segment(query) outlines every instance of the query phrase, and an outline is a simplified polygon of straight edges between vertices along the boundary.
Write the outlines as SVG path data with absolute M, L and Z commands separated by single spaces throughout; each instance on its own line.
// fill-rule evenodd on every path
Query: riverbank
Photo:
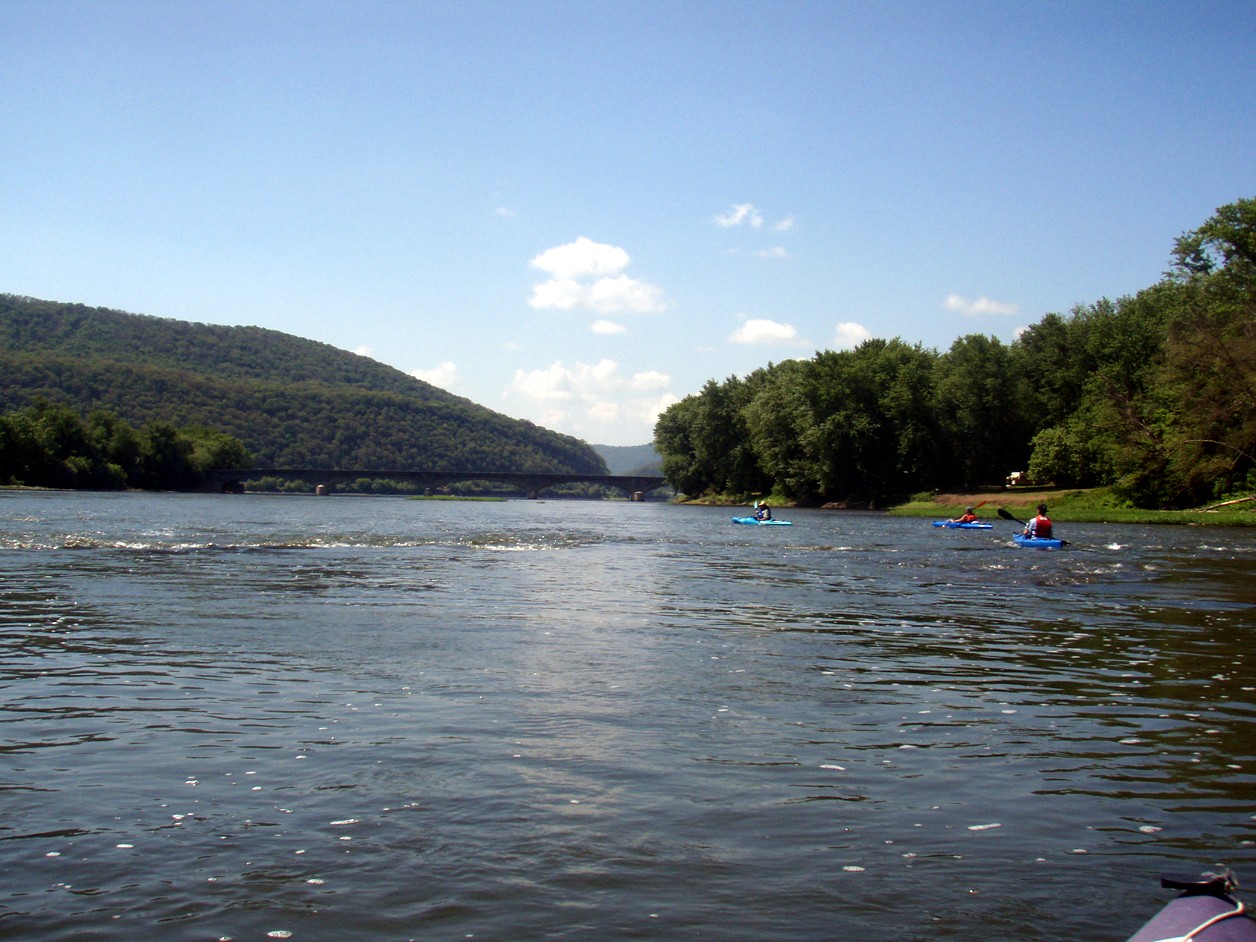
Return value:
M 1256 495 L 1189 510 L 1153 510 L 1122 507 L 1107 488 L 1078 489 L 1017 487 L 964 492 L 942 492 L 916 495 L 910 500 L 896 505 L 873 507 L 861 504 L 827 504 L 824 509 L 881 510 L 891 516 L 921 517 L 947 519 L 960 516 L 967 506 L 975 506 L 980 518 L 997 519 L 997 509 L 1003 508 L 1015 517 L 1025 519 L 1034 516 L 1038 502 L 1047 502 L 1052 519 L 1064 522 L 1122 523 L 1209 526 L 1256 526 Z M 685 502 L 723 506 L 751 506 L 754 500 L 743 500 L 724 495 Z M 776 510 L 801 504 L 769 496 L 769 501 Z
M 1189 510 L 1150 510 L 1119 506 L 1108 489 L 1007 488 L 999 491 L 937 493 L 930 496 L 918 495 L 910 501 L 887 509 L 890 515 L 944 519 L 958 517 L 969 506 L 974 506 L 979 517 L 997 518 L 997 509 L 1003 508 L 1015 517 L 1026 519 L 1034 515 L 1038 503 L 1047 502 L 1052 520 L 1067 522 L 1120 523 L 1213 526 L 1256 526 L 1256 500 L 1250 497 Z

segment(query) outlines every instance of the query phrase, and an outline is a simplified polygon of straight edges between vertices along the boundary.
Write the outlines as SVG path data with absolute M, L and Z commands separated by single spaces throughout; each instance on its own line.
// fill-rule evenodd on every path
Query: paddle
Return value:
M 1015 517 L 1005 509 L 1001 507 L 997 509 L 997 513 L 1001 518 L 1018 523 L 1023 525 L 1027 525 L 1026 522 Z
M 1014 516 L 1004 508 L 998 508 L 997 513 L 1001 518 L 1021 524 L 1023 526 L 1027 526 L 1026 522 L 1019 519 Z M 1069 541 L 1063 540 L 1059 540 L 1061 545 L 1072 545 Z

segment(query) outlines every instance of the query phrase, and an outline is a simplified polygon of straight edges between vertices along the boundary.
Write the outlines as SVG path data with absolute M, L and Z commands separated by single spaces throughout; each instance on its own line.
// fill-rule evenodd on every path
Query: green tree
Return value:
M 112 470 L 111 475 L 122 487 L 138 473 L 141 446 L 139 437 L 133 428 L 113 412 L 103 409 L 95 409 L 87 416 L 87 424 L 94 451 L 99 454 Z
M 1038 432 L 1031 441 L 1032 455 L 1026 468 L 1031 481 L 1050 482 L 1063 487 L 1092 487 L 1114 479 L 1115 475 L 1107 454 L 1096 447 L 1091 431 L 1082 417 L 1076 416 L 1070 420 Z
M 43 460 L 41 448 L 35 436 L 34 425 L 26 411 L 0 416 L 0 482 L 11 484 L 36 484 L 34 471 Z
M 1220 208 L 1213 217 L 1175 242 L 1173 268 L 1162 281 L 1132 296 L 1077 306 L 1067 315 L 1047 314 L 1008 348 L 995 339 L 974 335 L 958 339 L 944 355 L 895 341 L 871 340 L 853 351 L 822 351 L 811 360 L 759 370 L 744 381 L 711 382 L 663 414 L 654 441 L 672 486 L 689 495 L 766 486 L 805 500 L 890 497 L 942 481 L 972 486 L 1000 479 L 1007 470 L 1026 461 L 1033 476 L 1068 485 L 1106 484 L 1134 504 L 1152 507 L 1182 506 L 1256 486 L 1256 200 L 1244 199 Z
M 804 438 L 814 424 L 814 412 L 807 391 L 810 385 L 811 365 L 800 361 L 788 361 L 765 370 L 758 389 L 744 410 L 747 433 L 759 467 L 772 483 L 771 490 L 801 501 L 813 501 L 819 497 L 817 468 L 804 444 Z
M 1188 281 L 1223 272 L 1227 280 L 1250 286 L 1256 267 L 1256 199 L 1247 198 L 1218 208 L 1214 215 L 1197 229 L 1182 235 L 1176 240 L 1173 253 L 1174 267 L 1169 273 L 1169 278 Z
M 817 369 L 812 386 L 816 400 L 816 424 L 804 440 L 820 472 L 819 489 L 829 499 L 849 497 L 874 501 L 911 492 L 934 475 L 937 428 L 932 406 L 935 353 L 897 339 L 888 341 L 873 338 L 852 351 L 819 353 L 814 361 Z
M 1177 398 L 1170 428 L 1165 432 L 1166 471 L 1179 486 L 1185 501 L 1198 502 L 1256 485 L 1256 199 L 1244 199 L 1220 208 L 1203 226 L 1177 239 L 1174 255 L 1176 264 L 1168 279 L 1180 290 L 1173 292 L 1164 361 L 1157 380 Z
M 1086 382 L 1096 364 L 1088 346 L 1087 337 L 1090 321 L 1084 308 L 1078 305 L 1067 318 L 1057 313 L 1049 313 L 1022 333 L 1012 348 L 1014 368 L 1025 383 L 1031 397 L 1029 406 L 1035 428 L 1043 428 L 1064 423 L 1075 413 L 1081 402 Z
M 981 335 L 969 335 L 956 340 L 938 363 L 936 402 L 942 434 L 938 443 L 947 456 L 947 466 L 939 472 L 947 483 L 968 487 L 1001 482 L 1009 471 L 1025 467 L 1029 454 L 1028 441 L 1035 427 L 1025 379 L 1017 369 L 1012 351 L 995 338 Z
M 37 474 L 41 485 L 59 488 L 71 488 L 89 485 L 91 448 L 87 429 L 81 417 L 68 407 L 60 404 L 44 403 L 35 408 L 34 433 L 41 450 L 41 466 Z
M 1137 505 L 1151 507 L 1190 506 L 1253 483 L 1256 448 L 1256 316 L 1253 299 L 1256 270 L 1252 247 L 1256 239 L 1256 201 L 1246 200 L 1219 209 L 1213 219 L 1175 241 L 1173 268 L 1163 281 L 1130 297 L 1080 310 L 1075 318 L 1090 371 L 1072 415 L 1036 437 L 1031 467 L 1065 481 L 1111 484 L 1117 494 Z
M 189 439 L 181 435 L 175 427 L 167 423 L 149 422 L 140 431 L 141 448 L 137 483 L 141 488 L 151 490 L 176 490 L 192 488 L 196 485 L 198 478 L 192 459 L 194 447 Z
M 657 419 L 654 431 L 653 444 L 661 459 L 661 470 L 668 483 L 679 493 L 693 497 L 701 496 L 713 488 L 715 480 L 713 471 L 700 460 L 696 443 L 698 402 L 696 396 L 688 396 L 667 408 Z
M 217 430 L 198 426 L 183 430 L 182 436 L 191 444 L 190 463 L 198 477 L 213 469 L 246 469 L 253 466 L 253 457 L 239 439 Z
M 772 481 L 760 468 L 748 431 L 744 411 L 749 402 L 752 386 L 736 377 L 731 377 L 722 384 L 710 379 L 700 392 L 673 405 L 660 416 L 655 429 L 655 446 L 662 458 L 662 471 L 671 486 L 682 493 L 695 497 L 713 493 L 757 493 L 770 487 Z

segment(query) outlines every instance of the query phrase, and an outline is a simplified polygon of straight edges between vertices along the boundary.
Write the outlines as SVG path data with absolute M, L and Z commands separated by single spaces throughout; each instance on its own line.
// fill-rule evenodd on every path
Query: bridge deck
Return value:
M 225 490 L 246 480 L 268 477 L 304 481 L 313 486 L 326 486 L 363 479 L 412 481 L 427 488 L 437 488 L 461 481 L 487 481 L 511 485 L 527 493 L 538 493 L 550 487 L 567 483 L 588 483 L 621 489 L 632 495 L 638 492 L 646 493 L 666 485 L 663 476 L 528 472 L 477 471 L 406 471 L 402 470 L 253 468 L 240 470 L 214 469 L 207 475 L 207 489 Z

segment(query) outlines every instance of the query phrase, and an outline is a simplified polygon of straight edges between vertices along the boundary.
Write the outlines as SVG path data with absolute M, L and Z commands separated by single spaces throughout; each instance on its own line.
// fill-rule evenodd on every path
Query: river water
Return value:
M 1059 552 L 1013 549 L 1002 521 L 993 531 L 937 531 L 926 521 L 852 512 L 782 511 L 794 527 L 735 527 L 727 509 L 613 502 L 433 502 L 392 498 L 0 492 L 0 939 L 469 940 L 1126 940 L 1166 899 L 1158 872 L 1228 865 L 1256 886 L 1256 530 L 1056 524 L 1073 546 Z

